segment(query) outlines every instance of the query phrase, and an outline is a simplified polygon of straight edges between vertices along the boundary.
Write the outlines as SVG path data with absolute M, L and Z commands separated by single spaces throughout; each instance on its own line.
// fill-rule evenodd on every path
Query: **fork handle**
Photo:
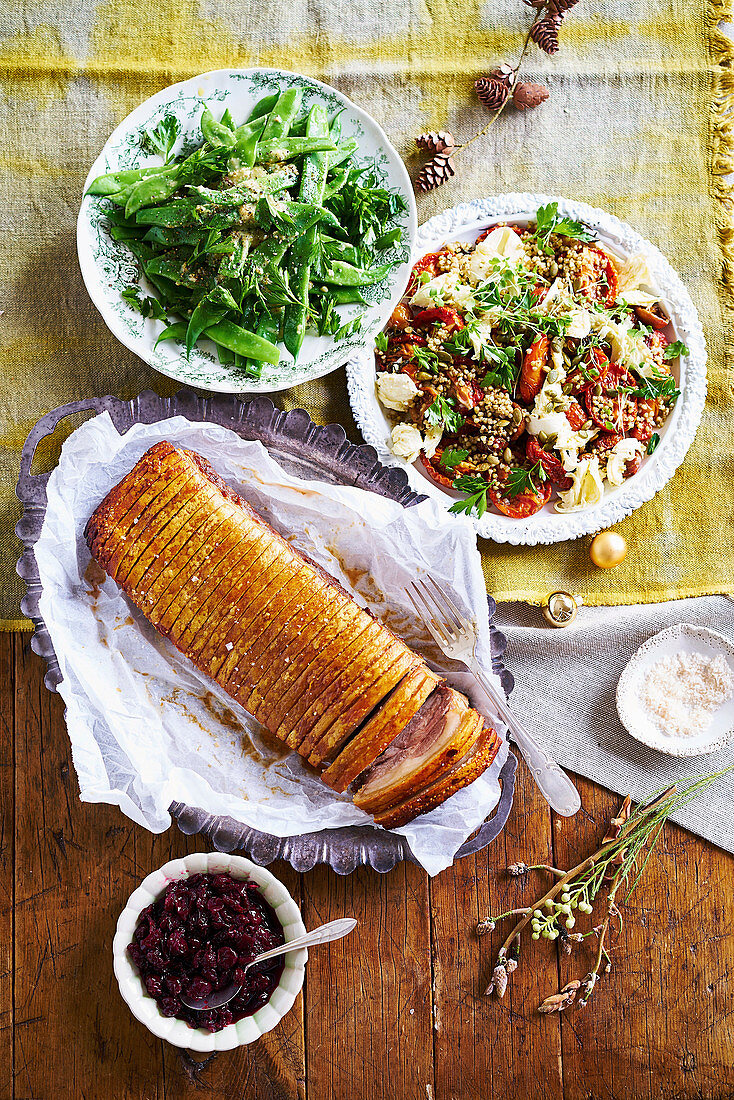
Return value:
M 563 817 L 572 817 L 581 807 L 581 800 L 577 790 L 570 779 L 557 763 L 552 760 L 538 743 L 517 719 L 510 709 L 502 695 L 486 675 L 477 661 L 473 659 L 470 663 L 471 670 L 483 688 L 492 700 L 529 767 L 539 789 L 553 810 Z

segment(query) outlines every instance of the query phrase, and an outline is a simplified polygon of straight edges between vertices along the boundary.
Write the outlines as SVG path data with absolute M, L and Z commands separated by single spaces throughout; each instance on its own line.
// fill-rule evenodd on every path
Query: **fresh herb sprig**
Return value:
M 162 156 L 167 165 L 170 161 L 173 150 L 181 131 L 181 125 L 179 119 L 171 113 L 166 113 L 155 128 L 143 132 L 140 143 L 144 151 Z
M 511 468 L 504 490 L 507 496 L 513 498 L 523 493 L 529 492 L 535 494 L 539 493 L 539 485 L 547 480 L 546 474 L 540 462 L 536 462 L 530 469 L 519 467 Z
M 449 447 L 444 450 L 439 459 L 439 463 L 445 470 L 452 470 L 467 458 L 469 454 L 468 450 L 461 448 L 457 448 Z
M 559 213 L 557 201 L 539 208 L 536 215 L 536 227 L 534 234 L 538 246 L 548 255 L 553 255 L 553 250 L 549 244 L 550 236 L 554 234 L 586 242 L 593 242 L 597 236 L 584 224 Z
M 589 938 L 596 938 L 597 948 L 592 969 L 581 979 L 574 979 L 543 1000 L 539 1007 L 541 1013 L 562 1012 L 573 1004 L 584 1007 L 591 996 L 602 972 L 608 972 L 611 966 L 607 945 L 612 923 L 623 921 L 616 899 L 624 889 L 626 903 L 642 875 L 667 819 L 675 812 L 696 798 L 717 779 L 733 769 L 734 765 L 710 775 L 694 777 L 682 791 L 675 786 L 654 793 L 649 800 L 632 811 L 630 797 L 626 798 L 610 825 L 598 850 L 567 872 L 549 865 L 512 864 L 507 870 L 512 877 L 524 876 L 532 871 L 546 872 L 556 880 L 531 906 L 517 908 L 479 922 L 477 932 L 481 935 L 493 930 L 499 920 L 512 916 L 520 918 L 499 949 L 487 995 L 505 996 L 509 975 L 518 967 L 521 948 L 521 935 L 529 925 L 531 939 L 559 940 L 565 953 L 570 954 L 574 946 Z M 590 915 L 596 901 L 606 889 L 605 913 L 601 921 L 586 932 L 572 932 L 576 920 L 573 910 Z
M 680 357 L 687 357 L 690 353 L 688 348 L 682 341 L 674 341 L 665 348 L 664 355 L 664 359 L 668 361 L 676 359 Z
M 448 511 L 455 514 L 465 514 L 470 515 L 475 512 L 480 519 L 488 508 L 487 493 L 489 487 L 486 481 L 478 476 L 465 474 L 453 480 L 453 488 L 468 494 L 463 500 L 455 502 Z
M 455 410 L 455 398 L 445 398 L 438 396 L 427 409 L 424 415 L 426 423 L 432 427 L 442 427 L 448 433 L 457 433 L 464 424 L 464 417 Z

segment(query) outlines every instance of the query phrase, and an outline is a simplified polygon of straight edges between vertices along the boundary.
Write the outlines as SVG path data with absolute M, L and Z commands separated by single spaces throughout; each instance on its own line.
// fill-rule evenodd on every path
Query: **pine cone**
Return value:
M 443 184 L 456 173 L 453 161 L 448 151 L 436 154 L 423 168 L 416 178 L 414 186 L 416 191 L 425 192 L 435 189 Z
M 416 140 L 416 145 L 420 148 L 435 153 L 439 153 L 450 152 L 454 149 L 456 144 L 454 136 L 448 131 L 441 130 L 436 132 L 426 132 L 421 134 Z
M 504 105 L 509 93 L 509 86 L 507 82 L 498 76 L 490 75 L 476 80 L 474 85 L 478 99 L 488 111 L 497 111 Z
M 513 100 L 515 105 L 519 110 L 523 110 L 535 107 L 547 100 L 549 96 L 549 90 L 544 86 L 538 84 L 523 82 L 518 83 L 513 91 Z
M 530 33 L 531 39 L 545 52 L 550 55 L 555 54 L 558 50 L 559 46 L 558 35 L 558 28 L 563 18 L 560 14 L 552 17 L 545 17 L 533 24 Z

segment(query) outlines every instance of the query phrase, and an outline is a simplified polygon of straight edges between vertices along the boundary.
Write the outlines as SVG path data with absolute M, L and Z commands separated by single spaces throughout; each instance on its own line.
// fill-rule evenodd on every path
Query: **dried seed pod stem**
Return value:
M 680 806 L 688 803 L 719 777 L 734 769 L 733 765 L 720 771 L 694 780 L 680 792 L 673 786 L 631 811 L 631 799 L 625 799 L 616 815 L 611 821 L 600 848 L 592 855 L 565 873 L 548 865 L 531 866 L 524 863 L 513 864 L 508 869 L 514 877 L 533 869 L 544 869 L 559 877 L 532 907 L 516 911 L 523 915 L 501 946 L 488 992 L 504 993 L 507 975 L 515 968 L 508 965 L 508 950 L 511 958 L 517 960 L 520 934 L 531 923 L 533 938 L 561 939 L 560 948 L 568 954 L 571 942 L 578 943 L 595 934 L 598 942 L 594 966 L 580 984 L 576 1000 L 581 1008 L 588 1002 L 601 972 L 609 972 L 611 961 L 606 945 L 613 920 L 623 923 L 616 897 L 623 885 L 627 887 L 626 901 L 639 880 L 667 818 Z M 608 888 L 604 920 L 589 932 L 568 934 L 567 930 L 575 926 L 574 908 L 586 913 L 592 913 L 592 903 L 606 884 Z M 542 1012 L 560 1011 L 565 989 L 543 1002 Z M 503 968 L 504 980 L 497 973 L 497 967 Z M 482 923 L 487 925 L 500 918 L 490 918 Z M 514 915 L 512 910 L 502 916 Z

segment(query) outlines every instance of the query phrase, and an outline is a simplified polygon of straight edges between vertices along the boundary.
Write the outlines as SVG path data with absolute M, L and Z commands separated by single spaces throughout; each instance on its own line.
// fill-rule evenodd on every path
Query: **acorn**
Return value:
M 612 531 L 605 531 L 597 535 L 593 540 L 590 547 L 590 556 L 593 563 L 600 568 L 607 569 L 613 568 L 620 564 L 626 557 L 628 548 L 626 541 L 622 535 Z

